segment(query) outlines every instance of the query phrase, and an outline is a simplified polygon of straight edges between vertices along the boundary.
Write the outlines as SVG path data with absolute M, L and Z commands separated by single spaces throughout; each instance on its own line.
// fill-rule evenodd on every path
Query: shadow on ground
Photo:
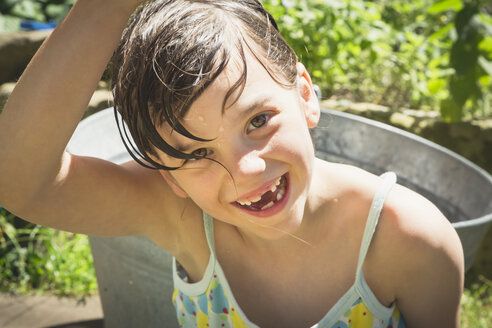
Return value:
M 98 320 L 78 321 L 80 322 L 67 323 L 59 325 L 44 327 L 47 328 L 104 328 L 104 323 L 103 319 L 96 319 Z

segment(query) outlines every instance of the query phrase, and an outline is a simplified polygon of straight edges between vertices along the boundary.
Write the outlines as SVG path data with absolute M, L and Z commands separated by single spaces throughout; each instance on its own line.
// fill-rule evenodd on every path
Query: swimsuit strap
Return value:
M 386 198 L 389 192 L 393 186 L 396 182 L 396 174 L 393 172 L 387 172 L 380 176 L 383 180 L 381 184 L 376 192 L 374 197 L 372 203 L 367 220 L 361 245 L 358 262 L 356 276 L 357 281 L 361 276 L 362 267 L 374 233 Z
M 213 219 L 210 215 L 203 211 L 203 218 L 204 226 L 207 242 L 211 252 L 211 255 L 215 257 L 215 253 L 214 232 L 214 228 Z

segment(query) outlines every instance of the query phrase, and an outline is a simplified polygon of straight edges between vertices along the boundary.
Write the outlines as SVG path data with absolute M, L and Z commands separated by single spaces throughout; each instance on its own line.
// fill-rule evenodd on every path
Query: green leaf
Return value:
M 477 16 L 477 22 L 481 27 L 485 29 L 487 35 L 492 35 L 492 17 L 491 15 L 487 15 L 483 13 L 479 13 Z
M 334 9 L 339 9 L 346 8 L 347 4 L 344 1 L 340 0 L 325 0 L 325 3 L 330 7 Z
M 42 5 L 38 2 L 34 2 L 25 0 L 17 3 L 12 9 L 11 14 L 22 18 L 35 20 L 38 21 L 45 21 L 45 17 L 42 11 Z
M 481 97 L 481 92 L 480 87 L 476 78 L 474 71 L 470 71 L 465 75 L 455 75 L 450 77 L 449 84 L 449 90 L 453 100 L 461 107 L 462 107 L 466 104 L 467 100 Z
M 20 30 L 20 23 L 22 19 L 17 17 L 6 15 L 0 15 L 0 33 L 2 33 L 16 31 Z
M 481 55 L 478 59 L 478 63 L 484 70 L 488 75 L 492 76 L 492 61 L 490 61 L 486 59 L 482 56 Z
M 457 40 L 453 45 L 451 49 L 450 56 L 450 61 L 451 65 L 456 71 L 457 75 L 465 75 L 469 72 L 474 69 L 479 55 L 478 47 L 473 42 L 469 42 L 466 40 Z
M 490 75 L 484 75 L 479 78 L 479 82 L 483 87 L 487 87 L 492 84 L 492 76 Z
M 59 19 L 60 20 L 67 14 L 70 7 L 69 7 L 65 5 L 55 4 L 48 4 L 45 9 L 46 14 L 48 19 Z
M 484 51 L 485 52 L 492 58 L 492 37 L 488 36 L 487 36 L 479 43 L 478 47 L 480 51 Z
M 437 79 L 433 80 L 430 80 L 427 84 L 427 88 L 431 94 L 435 94 L 444 88 L 446 84 L 446 81 L 443 79 Z
M 434 33 L 429 37 L 429 41 L 433 41 L 437 39 L 439 39 L 445 35 L 447 35 L 450 30 L 454 27 L 454 23 L 452 22 L 451 22 Z
M 1 1 L 0 2 L 0 13 L 8 14 L 12 7 L 14 7 L 18 0 L 3 0 Z
M 429 13 L 434 14 L 440 13 L 448 10 L 457 11 L 461 10 L 462 6 L 463 6 L 462 1 L 463 0 L 444 0 L 436 3 L 432 5 L 429 9 Z

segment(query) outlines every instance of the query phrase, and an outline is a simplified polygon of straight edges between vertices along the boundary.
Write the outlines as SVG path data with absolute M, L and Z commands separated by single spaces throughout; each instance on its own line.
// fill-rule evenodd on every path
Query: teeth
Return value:
M 251 203 L 257 202 L 261 199 L 262 195 L 260 195 L 256 197 L 246 201 L 236 201 L 241 205 L 251 205 Z M 281 176 L 275 183 L 270 190 L 272 193 L 276 191 L 281 182 Z M 277 200 L 280 200 L 283 196 L 286 190 L 280 189 L 277 195 Z M 273 204 L 273 202 L 269 202 L 271 203 L 265 205 L 262 209 L 271 207 Z
M 260 200 L 261 198 L 260 196 L 257 200 L 256 197 L 254 200 L 244 201 L 237 201 L 238 204 L 239 202 L 239 204 L 244 206 L 245 205 L 249 205 L 247 206 L 251 205 L 252 202 L 255 202 Z
M 283 197 L 285 193 L 285 188 L 281 188 L 277 194 L 276 199 L 278 201 L 283 198 Z
M 272 201 L 262 207 L 261 210 L 264 210 L 269 208 L 273 206 L 274 204 L 274 202 Z
M 276 181 L 274 186 L 272 186 L 271 191 L 271 192 L 275 192 L 277 188 L 277 186 L 281 185 L 280 184 L 281 178 L 282 177 L 278 178 L 278 180 Z
M 256 198 L 249 200 L 252 202 L 256 202 L 260 200 L 261 198 L 261 196 L 257 196 Z

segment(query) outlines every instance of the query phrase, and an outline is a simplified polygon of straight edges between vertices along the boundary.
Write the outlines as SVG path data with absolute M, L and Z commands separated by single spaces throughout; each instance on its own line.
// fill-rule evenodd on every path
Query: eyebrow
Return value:
M 250 104 L 244 107 L 244 109 L 238 109 L 237 114 L 241 119 L 247 116 L 259 107 L 264 106 L 267 102 L 271 100 L 271 97 L 267 95 L 264 95 L 254 101 Z M 184 144 L 177 142 L 175 149 L 184 153 L 188 153 L 192 150 L 196 149 L 201 148 L 199 145 L 207 144 L 205 142 L 192 141 L 192 142 Z
M 260 107 L 264 106 L 267 102 L 271 100 L 271 97 L 267 95 L 264 95 L 259 98 L 258 98 L 253 102 L 251 104 L 247 106 L 243 109 L 238 110 L 240 117 L 242 118 L 249 115 L 249 114 L 257 108 Z

